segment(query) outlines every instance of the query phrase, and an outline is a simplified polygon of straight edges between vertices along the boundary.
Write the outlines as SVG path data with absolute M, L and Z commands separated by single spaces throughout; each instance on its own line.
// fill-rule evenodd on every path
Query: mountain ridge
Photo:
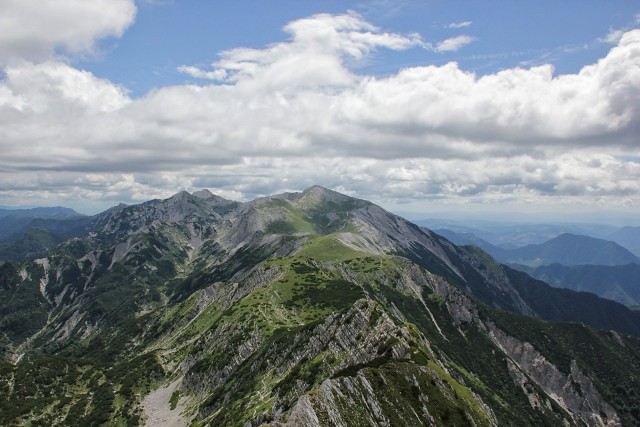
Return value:
M 307 191 L 261 198 L 247 203 L 223 202 L 204 193 L 180 193 L 170 198 L 109 211 L 93 219 L 88 233 L 71 239 L 36 261 L 0 265 L 0 341 L 4 362 L 0 363 L 0 421 L 6 425 L 22 419 L 41 424 L 98 425 L 103 424 L 138 425 L 144 422 L 165 386 L 175 386 L 171 399 L 160 401 L 167 411 L 177 407 L 193 425 L 286 425 L 290 426 L 359 425 L 501 425 L 508 422 L 520 425 L 631 425 L 640 405 L 629 390 L 640 388 L 640 339 L 585 326 L 544 321 L 533 316 L 554 318 L 558 313 L 543 302 L 559 291 L 498 264 L 476 247 L 460 247 L 373 204 L 313 186 Z M 640 319 L 623 306 L 594 299 L 588 301 L 591 310 L 618 313 L 619 328 L 640 335 Z M 584 314 L 579 297 L 570 292 L 562 303 Z M 609 359 L 607 366 L 591 358 L 595 350 Z M 535 296 L 524 292 L 533 285 Z M 542 365 L 548 375 L 539 374 Z

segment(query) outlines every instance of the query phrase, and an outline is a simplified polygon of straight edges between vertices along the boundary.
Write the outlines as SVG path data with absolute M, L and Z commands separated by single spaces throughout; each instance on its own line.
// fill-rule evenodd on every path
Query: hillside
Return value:
M 591 292 L 601 297 L 613 300 L 631 307 L 640 307 L 640 264 L 630 264 L 622 266 L 603 266 L 597 265 L 563 266 L 558 263 L 534 268 L 522 268 L 526 273 L 551 285 L 557 287 L 581 291 Z
M 96 217 L 85 235 L 69 240 L 41 259 L 20 264 L 10 262 L 0 267 L 0 337 L 4 362 L 0 363 L 0 424 L 63 425 L 140 425 L 147 419 L 173 418 L 178 425 L 251 426 L 401 425 L 637 425 L 640 418 L 640 315 L 616 303 L 547 286 L 521 273 L 495 263 L 487 254 L 473 247 L 458 247 L 437 234 L 421 229 L 373 204 L 316 186 L 299 193 L 287 193 L 239 204 L 205 192 L 177 194 L 171 198 L 113 210 Z M 608 330 L 600 330 L 577 323 L 561 323 L 544 319 L 589 323 Z
M 27 230 L 22 238 L 13 242 L 4 242 L 0 243 L 0 262 L 5 261 L 23 261 L 36 258 L 42 255 L 48 250 L 58 244 L 61 240 L 45 229 L 33 227 Z

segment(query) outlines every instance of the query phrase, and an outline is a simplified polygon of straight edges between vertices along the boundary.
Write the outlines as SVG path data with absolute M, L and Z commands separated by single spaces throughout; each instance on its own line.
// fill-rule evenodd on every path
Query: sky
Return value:
M 496 218 L 555 213 L 560 220 L 575 215 L 640 217 L 640 4 L 636 0 L 496 1 L 395 0 L 345 1 L 293 0 L 216 2 L 203 0 L 0 0 L 0 206 L 68 206 L 85 213 L 95 213 L 122 202 L 130 204 L 206 188 L 221 196 L 240 201 L 320 185 L 377 203 L 388 209 L 412 218 L 467 214 Z

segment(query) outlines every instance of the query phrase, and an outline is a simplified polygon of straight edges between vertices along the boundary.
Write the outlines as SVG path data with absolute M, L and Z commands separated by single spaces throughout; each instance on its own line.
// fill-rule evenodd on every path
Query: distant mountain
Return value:
M 22 209 L 0 209 L 0 242 L 6 242 L 18 240 L 24 237 L 27 230 L 34 227 L 49 229 L 55 233 L 47 224 L 55 224 L 59 221 L 71 221 L 87 217 L 78 213 L 71 209 L 62 207 L 40 207 L 42 208 Z
M 565 233 L 542 244 L 536 245 L 530 245 L 510 251 L 506 253 L 496 254 L 500 262 L 526 265 L 532 267 L 556 263 L 564 265 L 581 265 L 585 264 L 604 265 L 625 265 L 631 263 L 640 264 L 640 259 L 624 248 L 613 242 L 595 238 Z
M 599 426 L 636 425 L 640 414 L 640 313 L 591 294 L 557 289 L 494 261 L 487 253 L 473 246 L 459 247 L 438 234 L 419 227 L 371 203 L 316 186 L 299 193 L 285 193 L 238 204 L 207 192 L 179 193 L 170 198 L 114 209 L 91 218 L 80 233 L 31 262 L 7 262 L 0 267 L 0 425 L 150 425 L 155 420 L 183 418 L 177 425 L 248 426 L 460 426 L 464 425 Z
M 446 238 L 457 245 L 461 246 L 468 245 L 473 245 L 482 249 L 497 260 L 504 259 L 510 251 L 507 249 L 499 247 L 479 237 L 472 233 L 461 233 L 446 229 L 438 229 L 434 232 Z
M 513 249 L 508 249 L 496 246 L 470 233 L 459 233 L 445 229 L 440 229 L 436 232 L 459 245 L 474 245 L 484 250 L 497 260 L 505 264 L 520 265 L 520 267 L 534 267 L 556 263 L 563 265 L 625 265 L 631 263 L 640 264 L 640 259 L 625 248 L 611 241 L 566 233 L 538 245 L 528 245 L 524 247 Z
M 618 227 L 604 224 L 572 223 L 511 223 L 484 221 L 476 221 L 469 223 L 460 223 L 456 221 L 432 219 L 432 220 L 415 221 L 417 224 L 425 226 L 431 229 L 447 229 L 459 234 L 466 234 L 470 233 L 495 246 L 507 249 L 513 249 L 533 244 L 541 244 L 562 234 L 567 233 L 606 239 L 608 235 L 618 230 Z
M 571 289 L 577 291 L 591 292 L 601 297 L 613 300 L 631 307 L 640 307 L 640 265 L 632 264 L 617 266 L 589 265 L 565 266 L 557 264 L 551 264 L 534 268 L 520 267 L 526 273 L 555 287 Z
M 7 217 L 26 218 L 57 218 L 57 219 L 74 217 L 82 215 L 72 209 L 63 207 L 35 207 L 37 208 L 21 209 L 0 209 L 0 219 Z
M 640 227 L 635 227 L 627 226 L 609 235 L 608 235 L 607 239 L 617 243 L 631 251 L 635 255 L 640 257 Z

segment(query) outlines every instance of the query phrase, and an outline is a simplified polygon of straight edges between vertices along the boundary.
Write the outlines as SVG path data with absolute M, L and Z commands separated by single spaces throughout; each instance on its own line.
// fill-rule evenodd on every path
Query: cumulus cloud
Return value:
M 5 68 L 5 79 L 2 85 L 2 97 L 4 108 L 21 112 L 26 114 L 50 111 L 57 114 L 66 114 L 66 109 L 74 109 L 83 114 L 87 114 L 112 111 L 120 108 L 128 102 L 125 90 L 114 85 L 109 81 L 97 78 L 88 72 L 76 69 L 60 62 L 49 61 L 38 64 L 24 63 L 19 66 L 13 66 Z
M 3 0 L 0 5 L 0 65 L 22 60 L 37 61 L 49 59 L 59 53 L 65 54 L 91 51 L 98 40 L 110 36 L 119 37 L 134 20 L 136 12 L 134 0 L 60 0 L 52 1 L 30 0 Z
M 292 87 L 296 85 L 306 86 L 347 85 L 353 82 L 354 77 L 344 65 L 345 60 L 360 60 L 378 48 L 401 50 L 424 44 L 418 35 L 403 36 L 399 34 L 383 32 L 354 13 L 342 15 L 321 14 L 291 22 L 283 28 L 290 36 L 292 40 L 274 44 L 264 49 L 237 48 L 220 53 L 221 59 L 214 64 L 214 73 L 223 73 L 231 83 L 250 79 L 256 84 L 273 86 L 274 85 Z
M 556 75 L 551 65 L 528 68 L 515 68 L 481 76 L 461 69 L 457 63 L 406 68 L 383 79 L 359 73 L 353 62 L 362 61 L 378 49 L 407 49 L 426 45 L 419 36 L 385 33 L 355 14 L 318 15 L 292 22 L 285 27 L 290 39 L 259 49 L 238 48 L 222 52 L 210 71 L 184 65 L 180 70 L 193 77 L 223 81 L 160 88 L 133 100 L 122 87 L 56 60 L 8 65 L 0 87 L 0 199 L 81 197 L 86 200 L 133 201 L 166 196 L 179 190 L 208 187 L 221 194 L 241 199 L 318 184 L 398 205 L 409 200 L 542 203 L 550 201 L 615 204 L 640 202 L 640 163 L 634 161 L 640 129 L 640 30 L 625 32 L 606 56 L 575 74 Z M 462 39 L 437 44 L 440 51 L 452 50 L 466 41 Z

